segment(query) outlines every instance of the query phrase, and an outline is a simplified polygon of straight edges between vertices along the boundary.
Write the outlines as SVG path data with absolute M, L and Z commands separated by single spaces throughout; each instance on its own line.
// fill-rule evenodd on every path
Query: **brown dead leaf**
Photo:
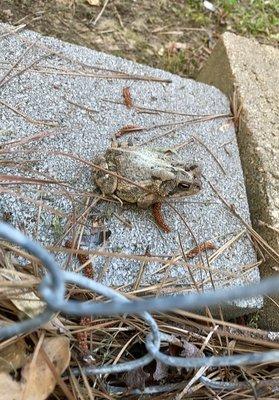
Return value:
M 125 87 L 124 89 L 123 87 L 123 95 L 124 103 L 127 108 L 131 108 L 133 107 L 133 103 L 130 91 L 130 88 L 129 87 Z
M 13 304 L 15 308 L 14 312 L 19 311 L 18 316 L 20 318 L 22 317 L 21 313 L 22 314 L 32 318 L 41 313 L 44 309 L 45 305 L 33 291 L 25 292 L 20 289 L 13 289 L 13 298 L 9 300 L 9 296 L 7 295 L 8 302 Z M 14 266 L 12 259 L 12 252 L 5 252 L 0 249 L 0 274 L 1 278 L 8 281 L 28 283 L 28 279 L 32 282 L 33 277 L 26 274 L 26 281 L 22 278 L 24 275 L 19 276 Z M 69 332 L 64 326 L 61 322 L 58 317 L 54 317 L 51 321 L 43 325 L 43 328 L 47 330 L 51 330 L 55 329 L 66 334 Z M 4 287 L 1 291 L 2 294 L 5 294 L 6 288 Z M 5 299 L 1 302 L 5 305 Z
M 166 49 L 169 54 L 176 54 L 187 49 L 188 45 L 186 43 L 176 42 L 171 42 L 166 45 Z
M 94 6 L 100 6 L 100 0 L 86 0 L 89 5 Z
M 24 293 L 22 290 L 18 289 L 13 291 L 13 297 L 14 297 L 11 301 L 19 311 L 21 311 L 26 315 L 31 318 L 42 312 L 45 306 L 44 304 L 34 292 L 30 292 Z M 0 273 L 3 278 L 8 281 L 16 281 L 21 282 L 22 280 L 16 273 L 16 270 L 11 259 L 11 252 L 4 252 L 4 259 L 3 268 L 0 269 Z M 15 272 L 14 274 L 11 272 Z
M 156 381 L 159 381 L 167 377 L 168 377 L 168 373 L 169 367 L 168 365 L 162 363 L 161 361 L 157 360 L 156 361 L 156 367 L 155 371 L 153 375 L 153 379 Z
M 53 391 L 57 382 L 53 373 L 50 369 L 45 359 L 43 352 L 39 350 L 39 354 L 33 363 L 31 370 L 32 356 L 23 368 L 21 375 L 21 380 L 18 382 L 12 379 L 10 375 L 6 373 L 0 373 L 0 396 L 1 400 L 22 400 L 23 394 L 26 400 L 45 400 Z M 69 339 L 61 335 L 60 337 L 44 339 L 42 346 L 42 348 L 48 357 L 53 366 L 53 368 L 60 377 L 69 365 L 70 357 Z M 26 389 L 26 384 L 28 381 L 28 386 Z
M 216 246 L 211 242 L 209 241 L 207 241 L 195 247 L 190 251 L 187 253 L 186 257 L 190 259 L 195 257 L 201 253 L 202 252 L 209 250 L 215 250 L 216 248 Z
M 203 355 L 199 349 L 193 344 L 185 340 L 182 340 L 183 344 L 183 349 L 180 356 L 188 358 L 196 357 L 200 357 Z
M 0 372 L 9 372 L 14 371 L 22 367 L 26 363 L 27 359 L 27 345 L 23 339 L 20 339 L 4 347 L 0 351 Z
M 21 386 L 22 385 L 17 382 L 7 373 L 2 372 L 1 374 L 0 372 L 0 396 L 1 400 L 20 400 L 22 392 Z
M 124 380 L 125 383 L 129 389 L 139 389 L 143 390 L 145 388 L 145 384 L 147 379 L 150 375 L 150 374 L 145 372 L 142 367 L 141 367 L 134 370 L 130 371 L 125 375 Z

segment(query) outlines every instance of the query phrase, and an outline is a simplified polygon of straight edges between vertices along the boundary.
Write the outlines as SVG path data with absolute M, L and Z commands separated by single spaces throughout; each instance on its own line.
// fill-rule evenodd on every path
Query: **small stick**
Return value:
M 278 233 L 279 233 L 279 229 L 277 227 L 273 226 L 270 225 L 260 220 L 258 220 L 258 222 L 259 226 L 263 226 L 267 227 L 272 230 Z
M 20 25 L 14 29 L 11 30 L 2 34 L 1 36 L 0 34 L 0 38 L 2 38 L 6 37 L 10 35 L 12 35 L 18 32 L 26 27 L 26 24 L 22 24 Z
M 36 120 L 32 118 L 26 114 L 14 107 L 2 100 L 0 100 L 0 104 L 8 108 L 15 113 L 20 116 L 27 120 L 29 122 L 35 124 L 44 125 L 53 127 L 57 127 L 58 125 L 58 123 L 54 122 L 48 122 L 40 120 Z
M 37 141 L 54 134 L 51 132 L 40 132 L 40 133 L 33 135 L 23 137 L 23 138 L 1 143 L 1 147 L 8 147 L 6 146 L 12 147 L 16 146 L 23 145 L 32 141 Z M 0 152 L 1 154 L 1 150 Z
M 114 6 L 114 9 L 120 25 L 123 30 L 125 28 L 120 14 L 119 13 L 116 6 Z
M 194 117 L 205 117 L 212 116 L 212 114 L 193 114 L 181 112 L 173 110 L 168 110 L 152 108 L 136 105 L 135 108 L 139 113 L 149 113 L 149 112 L 162 114 L 169 114 L 185 116 Z M 226 116 L 230 116 L 229 114 L 225 114 Z
M 20 70 L 19 70 L 13 75 L 9 77 L 6 80 L 2 81 L 1 79 L 0 87 L 1 87 L 13 79 L 17 76 L 21 75 L 22 74 L 26 71 L 31 68 L 38 63 L 38 62 L 52 54 L 53 53 L 49 53 L 49 54 L 44 55 L 40 57 L 36 60 L 34 61 L 29 65 Z
M 168 83 L 173 82 L 169 79 L 160 78 L 151 76 L 144 76 L 125 74 L 121 72 L 117 72 L 109 74 L 91 73 L 86 72 L 77 70 L 64 70 L 60 68 L 48 67 L 50 68 L 40 68 L 42 69 L 35 68 L 30 71 L 42 74 L 51 75 L 55 74 L 65 76 L 80 76 L 97 79 L 116 79 L 127 80 L 144 81 L 151 82 Z M 53 54 L 57 54 L 54 51 Z M 96 67 L 91 67 L 94 68 Z
M 88 23 L 91 24 L 94 26 L 96 26 L 97 23 L 101 17 L 105 10 L 105 8 L 106 8 L 109 1 L 110 0 L 105 0 L 104 4 L 100 12 L 97 16 L 93 23 L 92 24 L 92 20 Z
M 138 275 L 137 276 L 136 280 L 133 287 L 133 290 L 137 290 L 139 288 L 141 281 L 145 268 L 148 263 L 145 261 L 141 263 Z M 148 245 L 145 252 L 146 257 L 150 255 L 150 250 Z
M 21 55 L 18 59 L 11 67 L 2 78 L 0 81 L 0 87 L 1 87 L 5 80 L 10 74 L 18 65 L 29 51 L 35 46 L 38 40 L 37 41 L 32 43 Z
M 127 75 L 131 80 L 131 76 L 127 73 L 123 72 L 94 65 L 91 65 L 83 62 L 77 59 L 75 59 L 61 52 L 57 51 L 56 51 L 49 46 L 46 45 L 38 42 L 37 46 L 41 48 L 49 51 L 54 55 L 56 55 L 62 59 L 69 61 L 69 62 L 83 67 L 84 68 L 108 72 L 112 72 L 123 76 L 123 80 Z M 163 79 L 150 77 L 143 77 L 143 78 L 157 82 L 171 83 L 171 80 L 167 79 Z M 32 43 L 31 41 L 24 37 L 18 35 L 18 38 L 25 43 Z M 53 66 L 51 68 L 59 71 L 62 68 L 57 68 Z M 140 76 L 136 78 L 140 79 Z
M 127 125 L 123 127 L 117 132 L 116 131 L 115 137 L 118 138 L 124 135 L 125 134 L 133 132 L 143 131 L 145 128 L 139 126 L 133 125 Z
M 65 97 L 62 98 L 67 101 L 69 103 L 86 111 L 94 113 L 99 113 L 99 111 L 97 111 L 87 106 L 80 104 L 68 99 Z
M 200 144 L 205 147 L 205 148 L 214 159 L 216 163 L 217 163 L 224 174 L 226 175 L 226 172 L 224 168 L 218 159 L 212 152 L 209 148 L 202 140 L 197 137 L 198 136 L 193 135 L 192 137 Z

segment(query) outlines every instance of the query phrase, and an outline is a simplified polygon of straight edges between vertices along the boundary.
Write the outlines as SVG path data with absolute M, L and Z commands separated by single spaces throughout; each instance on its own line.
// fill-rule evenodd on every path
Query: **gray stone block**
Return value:
M 198 80 L 215 86 L 229 96 L 234 96 L 238 105 L 241 105 L 242 109 L 237 137 L 240 151 L 241 160 L 244 172 L 248 198 L 253 226 L 273 250 L 271 256 L 267 256 L 261 266 L 260 270 L 262 277 L 266 277 L 278 273 L 279 249 L 279 173 L 279 112 L 278 108 L 279 96 L 278 88 L 279 68 L 279 50 L 274 47 L 260 44 L 255 40 L 242 37 L 226 31 L 220 38 L 207 62 L 198 75 Z M 279 295 L 265 298 L 265 303 L 263 315 L 263 325 L 269 329 L 279 330 L 278 308 L 277 304 L 279 300 Z
M 12 212 L 12 225 L 23 228 L 45 246 L 62 245 L 58 237 L 99 195 L 94 187 L 90 165 L 57 153 L 66 152 L 89 162 L 108 147 L 115 132 L 127 125 L 139 125 L 148 129 L 123 136 L 120 140 L 131 140 L 133 144 L 165 149 L 174 148 L 181 159 L 201 165 L 203 173 L 203 190 L 197 195 L 170 202 L 174 209 L 167 204 L 162 205 L 164 217 L 172 230 L 170 234 L 162 233 L 155 224 L 150 210 L 139 210 L 134 206 L 105 201 L 93 205 L 83 226 L 86 240 L 94 236 L 94 219 L 103 217 L 105 228 L 111 231 L 110 239 L 100 248 L 93 244 L 89 249 L 97 278 L 111 286 L 119 286 L 126 290 L 133 290 L 139 271 L 144 268 L 140 285 L 141 293 L 151 293 L 156 285 L 156 292 L 173 293 L 195 289 L 195 284 L 201 290 L 216 287 L 223 287 L 258 282 L 259 276 L 254 248 L 244 226 L 223 203 L 219 195 L 238 212 L 246 223 L 250 223 L 246 194 L 233 121 L 228 116 L 196 122 L 190 121 L 202 115 L 230 114 L 230 105 L 227 97 L 214 87 L 122 59 L 50 38 L 28 31 L 2 38 L 0 64 L 2 77 L 32 42 L 37 41 L 10 75 L 35 62 L 32 66 L 5 84 L 2 89 L 1 149 L 14 149 L 13 160 L 24 163 L 1 167 L 1 173 L 57 181 L 51 183 L 39 182 L 24 184 L 18 182 L 1 185 L 0 212 Z M 198 244 L 210 240 L 220 251 L 209 251 L 184 262 L 179 242 L 179 234 L 186 254 Z M 225 308 L 234 314 L 240 314 L 261 307 L 261 298 L 235 302 Z M 172 110 L 172 112 L 140 112 L 136 106 L 130 109 L 123 105 L 122 89 L 129 86 L 134 105 L 154 110 Z M 4 143 L 46 133 L 44 138 L 17 145 Z M 78 265 L 73 257 L 68 263 L 62 253 L 56 256 L 62 266 L 75 269 Z M 71 238 L 82 226 L 76 223 L 66 238 Z M 100 251 L 119 253 L 110 257 L 100 256 Z M 7 31 L 11 27 L 2 23 L 0 33 Z M 144 262 L 147 249 L 150 256 L 148 264 Z M 9 157 L 10 152 L 1 154 L 2 159 Z M 47 125 L 51 121 L 58 124 L 54 127 Z M 168 261 L 174 259 L 175 263 L 168 265 Z M 17 112 L 6 106 L 17 108 Z

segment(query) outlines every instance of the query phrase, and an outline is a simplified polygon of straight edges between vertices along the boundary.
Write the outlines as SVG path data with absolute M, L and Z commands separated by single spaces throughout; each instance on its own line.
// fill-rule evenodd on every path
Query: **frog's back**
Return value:
M 132 147 L 126 148 L 120 148 L 112 149 L 114 152 L 114 158 L 117 169 L 121 175 L 131 179 L 133 179 L 137 182 L 144 180 L 152 179 L 153 175 L 152 172 L 159 167 L 164 168 L 168 168 L 169 166 L 167 162 L 164 159 L 163 155 L 159 153 L 154 150 L 146 148 Z

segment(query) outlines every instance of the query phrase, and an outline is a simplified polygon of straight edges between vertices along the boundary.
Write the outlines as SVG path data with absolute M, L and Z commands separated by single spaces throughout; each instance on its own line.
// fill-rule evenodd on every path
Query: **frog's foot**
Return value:
M 171 228 L 168 226 L 164 220 L 164 219 L 161 208 L 162 204 L 163 203 L 158 202 L 152 205 L 152 211 L 154 218 L 154 219 L 157 225 L 162 231 L 166 233 L 170 233 L 171 232 Z

